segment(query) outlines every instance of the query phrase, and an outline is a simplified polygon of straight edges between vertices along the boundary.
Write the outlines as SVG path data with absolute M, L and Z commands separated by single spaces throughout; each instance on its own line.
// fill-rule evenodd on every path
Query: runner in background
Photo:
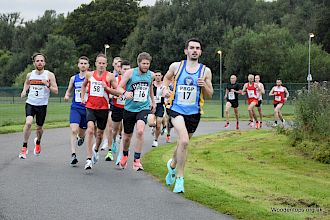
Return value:
M 265 91 L 263 83 L 260 82 L 260 75 L 258 74 L 256 75 L 255 76 L 255 82 L 257 85 L 259 89 L 257 91 L 257 96 L 259 97 L 258 102 L 258 104 L 256 106 L 258 110 L 260 118 L 259 125 L 260 129 L 262 126 L 262 121 L 263 117 L 262 108 L 262 97 L 265 93 Z
M 236 75 L 231 75 L 230 78 L 230 83 L 228 83 L 226 89 L 224 98 L 227 100 L 226 104 L 225 113 L 226 119 L 225 128 L 228 128 L 229 126 L 229 112 L 230 108 L 233 108 L 234 110 L 235 115 L 236 119 L 236 128 L 238 131 L 239 127 L 239 116 L 238 109 L 239 105 L 238 94 L 241 94 L 241 90 L 239 85 L 236 83 L 237 79 Z
M 278 124 L 278 120 L 280 120 L 281 121 L 283 126 L 285 126 L 285 120 L 284 120 L 282 115 L 281 110 L 287 100 L 289 96 L 289 93 L 286 87 L 282 86 L 282 82 L 281 79 L 277 79 L 276 82 L 276 86 L 274 86 L 271 90 L 269 94 L 269 96 L 274 96 L 274 102 L 273 100 L 274 107 L 274 111 L 275 121 L 274 126 L 277 126 Z
M 250 119 L 249 124 L 250 128 L 254 127 L 254 124 L 253 119 L 254 119 L 256 123 L 255 126 L 257 129 L 259 129 L 259 123 L 256 115 L 254 111 L 254 107 L 258 104 L 258 101 L 259 97 L 257 91 L 259 89 L 257 84 L 254 81 L 254 75 L 250 74 L 248 76 L 248 82 L 244 84 L 242 91 L 242 95 L 247 94 L 248 102 L 248 110 Z

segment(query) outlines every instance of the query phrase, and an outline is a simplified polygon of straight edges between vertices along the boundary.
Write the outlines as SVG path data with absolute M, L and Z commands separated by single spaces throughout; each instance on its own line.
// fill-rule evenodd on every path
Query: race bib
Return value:
M 81 102 L 81 88 L 76 88 L 75 91 L 75 101 L 77 102 Z M 85 95 L 84 99 L 87 100 L 88 96 L 88 95 L 86 92 Z
M 146 102 L 148 97 L 149 91 L 149 86 L 139 85 L 139 87 L 138 85 L 134 91 L 134 96 L 133 100 L 137 102 Z
M 234 92 L 229 92 L 228 95 L 228 100 L 234 100 L 235 99 L 235 95 Z
M 193 105 L 196 103 L 197 91 L 197 86 L 179 85 L 178 88 L 178 104 L 187 105 Z
M 100 81 L 91 81 L 90 92 L 90 96 L 92 96 L 103 97 L 104 95 L 104 87 L 102 86 L 102 82 Z
M 275 96 L 275 101 L 281 101 L 281 96 Z
M 30 91 L 28 92 L 30 92 L 32 97 L 35 98 L 43 98 L 45 93 L 44 91 L 45 87 L 44 85 L 31 85 L 30 87 Z
M 123 95 L 117 98 L 117 104 L 121 105 L 125 105 L 126 97 Z
M 255 97 L 254 90 L 247 90 L 248 98 L 254 98 Z

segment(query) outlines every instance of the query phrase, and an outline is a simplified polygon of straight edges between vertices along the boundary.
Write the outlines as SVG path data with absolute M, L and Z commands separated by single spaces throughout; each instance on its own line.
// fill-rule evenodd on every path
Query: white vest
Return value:
M 30 84 L 28 96 L 26 103 L 36 106 L 48 105 L 48 101 L 50 93 L 50 89 L 45 85 L 42 82 L 42 80 L 49 80 L 48 74 L 48 70 L 43 70 L 45 71 L 41 74 L 37 74 L 35 69 L 33 70 L 28 80 L 29 80 Z

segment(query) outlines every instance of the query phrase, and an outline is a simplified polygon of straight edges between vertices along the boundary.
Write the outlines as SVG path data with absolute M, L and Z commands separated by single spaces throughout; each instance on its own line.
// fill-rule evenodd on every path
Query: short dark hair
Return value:
M 162 76 L 164 74 L 159 70 L 155 70 L 154 73 L 161 73 Z
M 152 57 L 149 53 L 145 52 L 143 52 L 139 54 L 137 58 L 137 62 L 139 63 L 143 60 L 145 60 L 143 59 L 147 60 L 151 62 L 152 61 Z
M 81 56 L 80 58 L 79 56 L 78 63 L 79 61 L 80 60 L 85 60 L 89 62 L 89 58 L 86 56 Z
M 200 40 L 197 38 L 192 38 L 188 39 L 185 43 L 185 49 L 188 49 L 189 43 L 192 42 L 196 42 L 200 44 L 200 45 L 202 49 L 202 44 Z
M 122 60 L 121 63 L 120 67 L 121 65 L 121 67 L 125 65 L 130 65 L 130 62 L 127 60 Z
M 44 61 L 46 61 L 46 57 L 43 53 L 38 52 L 34 53 L 31 57 L 32 61 L 34 62 L 35 61 L 35 57 L 39 55 L 44 57 Z

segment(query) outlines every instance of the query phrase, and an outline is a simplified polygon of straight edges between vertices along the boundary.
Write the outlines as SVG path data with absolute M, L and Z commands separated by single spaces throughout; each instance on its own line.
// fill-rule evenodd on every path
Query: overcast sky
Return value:
M 42 16 L 45 10 L 49 10 L 50 9 L 55 10 L 58 14 L 63 13 L 66 15 L 67 13 L 72 11 L 82 4 L 88 4 L 93 0 L 0 0 L 0 13 L 16 12 L 20 12 L 21 16 L 25 21 L 30 20 L 35 20 L 38 16 Z M 157 0 L 143 0 L 141 5 L 153 5 Z

